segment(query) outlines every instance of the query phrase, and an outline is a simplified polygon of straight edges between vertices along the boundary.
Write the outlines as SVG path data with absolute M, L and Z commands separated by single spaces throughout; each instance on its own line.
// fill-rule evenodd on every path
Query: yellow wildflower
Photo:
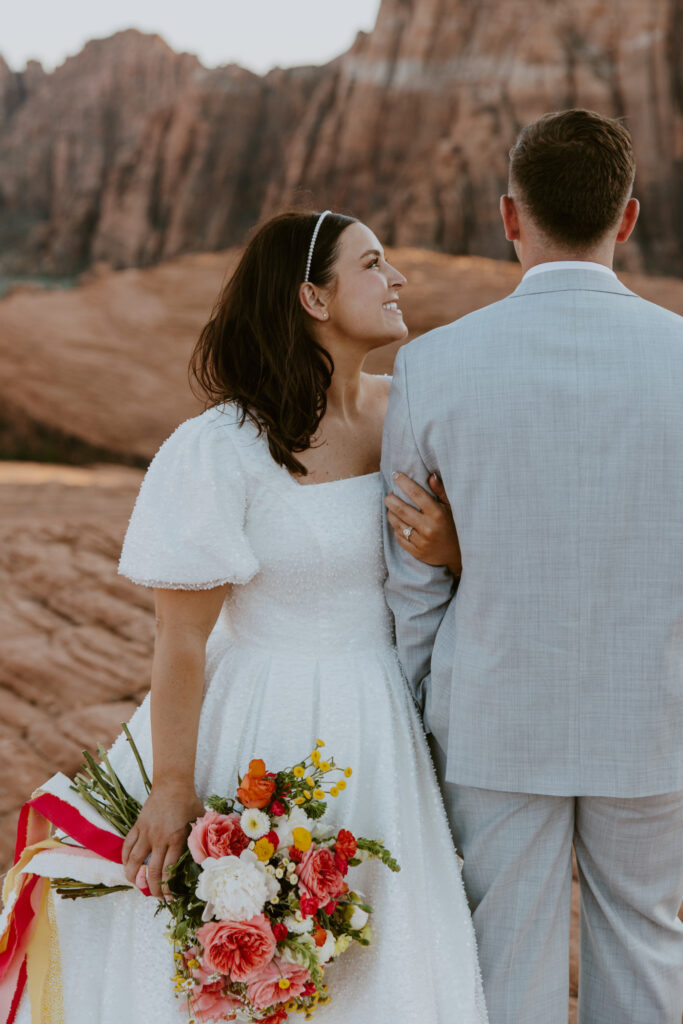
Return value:
M 321 756 L 318 750 L 314 750 L 310 756 L 313 763 L 316 767 L 320 764 Z
M 325 761 L 321 762 L 320 767 L 323 772 L 327 772 L 331 769 L 331 765 L 328 761 Z
M 315 784 L 313 780 L 310 776 L 306 776 L 305 781 L 307 785 L 311 788 L 313 788 Z
M 305 801 L 304 797 L 299 797 L 295 798 L 294 803 L 297 805 L 302 805 Z
M 304 768 L 300 765 L 296 765 L 293 770 L 293 773 L 296 778 L 301 778 L 304 776 L 305 772 Z
M 344 774 L 347 778 L 351 777 L 352 773 L 352 769 L 351 767 L 347 767 L 344 772 Z
M 330 795 L 333 797 L 337 797 L 339 795 L 339 791 L 337 787 L 333 786 L 330 791 Z
M 323 800 L 325 796 L 324 790 L 320 789 L 314 789 L 313 794 L 314 798 L 317 800 Z
M 297 827 L 292 831 L 293 843 L 296 848 L 302 852 L 306 852 L 310 847 L 312 843 L 311 833 L 305 828 L 301 827 Z
M 318 747 L 322 747 L 326 745 L 325 744 L 323 740 L 319 738 L 318 738 L 316 742 Z
M 310 791 L 306 789 L 305 791 L 304 789 L 304 797 L 309 800 L 310 800 L 312 795 Z
M 275 848 L 272 842 L 265 837 L 262 837 L 255 843 L 254 850 L 258 860 L 265 863 L 269 861 L 275 852 Z
M 337 788 L 340 790 L 344 790 L 346 787 L 346 782 L 342 777 L 337 783 Z

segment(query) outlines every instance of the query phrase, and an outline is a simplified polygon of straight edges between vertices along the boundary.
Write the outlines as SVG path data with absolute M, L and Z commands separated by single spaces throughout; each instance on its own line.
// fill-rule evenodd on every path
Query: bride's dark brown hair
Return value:
M 326 409 L 327 393 L 334 368 L 330 354 L 316 341 L 299 298 L 299 288 L 304 279 L 309 247 L 319 214 L 292 212 L 276 216 L 259 228 L 249 242 L 236 269 L 221 292 L 210 319 L 201 333 L 190 360 L 190 371 L 209 407 L 230 401 L 240 409 L 242 424 L 247 418 L 266 434 L 272 458 L 293 474 L 304 475 L 308 472 L 294 454 L 308 450 Z M 353 218 L 331 212 L 323 219 L 315 244 L 309 278 L 314 285 L 325 286 L 333 282 L 340 237 Z

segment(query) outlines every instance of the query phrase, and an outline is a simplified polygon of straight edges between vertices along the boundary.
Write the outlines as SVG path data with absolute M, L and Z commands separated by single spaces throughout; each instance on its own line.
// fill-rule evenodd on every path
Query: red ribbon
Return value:
M 14 862 L 16 864 L 26 848 L 48 836 L 50 823 L 88 850 L 108 861 L 121 864 L 124 838 L 94 825 L 69 803 L 45 791 L 32 798 L 22 807 L 18 823 Z M 16 980 L 6 1024 L 13 1024 L 27 980 L 26 953 L 40 903 L 43 881 L 41 877 L 27 873 L 10 918 L 7 946 L 0 956 L 0 986 L 12 984 L 12 978 L 16 973 Z M 20 956 L 22 961 L 17 973 L 17 964 Z

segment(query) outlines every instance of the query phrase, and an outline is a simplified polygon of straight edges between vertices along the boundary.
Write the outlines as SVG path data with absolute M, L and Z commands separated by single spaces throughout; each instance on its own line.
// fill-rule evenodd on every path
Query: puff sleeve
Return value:
M 207 589 L 227 583 L 246 583 L 258 572 L 259 565 L 245 532 L 247 505 L 247 480 L 236 438 L 239 429 L 232 414 L 221 414 L 220 407 L 182 423 L 160 448 L 147 470 L 130 519 L 118 568 L 119 573 L 144 586 L 174 589 Z

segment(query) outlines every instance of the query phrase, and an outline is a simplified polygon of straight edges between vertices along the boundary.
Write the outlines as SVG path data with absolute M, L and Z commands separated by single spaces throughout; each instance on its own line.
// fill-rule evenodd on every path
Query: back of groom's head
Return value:
M 621 122 L 587 110 L 572 109 L 546 115 L 522 129 L 510 154 L 510 193 L 524 208 L 543 233 L 555 242 L 578 249 L 591 247 L 619 222 L 633 187 L 635 164 L 630 134 Z

